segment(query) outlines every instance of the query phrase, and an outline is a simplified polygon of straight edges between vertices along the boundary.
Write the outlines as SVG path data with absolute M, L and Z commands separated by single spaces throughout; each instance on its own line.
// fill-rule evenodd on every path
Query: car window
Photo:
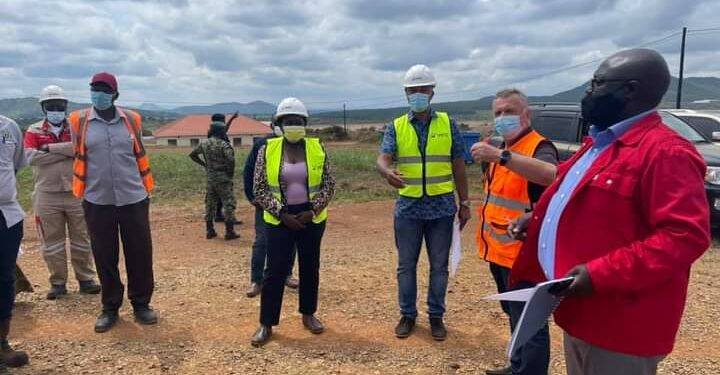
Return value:
M 707 117 L 706 117 L 679 115 L 678 117 L 692 125 L 696 129 L 700 132 L 707 138 L 712 138 L 712 133 L 715 131 L 720 131 L 720 121 Z
M 576 117 L 563 114 L 542 113 L 533 120 L 532 125 L 535 130 L 545 137 L 553 141 L 570 142 L 577 142 L 577 124 L 578 122 Z
M 669 113 L 660 111 L 660 114 L 662 118 L 664 123 L 674 130 L 687 139 L 692 142 L 703 142 L 708 140 L 704 137 L 690 125 L 679 118 Z

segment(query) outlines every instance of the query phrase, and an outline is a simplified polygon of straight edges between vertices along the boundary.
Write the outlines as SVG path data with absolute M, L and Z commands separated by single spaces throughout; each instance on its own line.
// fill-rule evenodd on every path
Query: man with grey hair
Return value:
M 485 200 L 478 209 L 479 223 L 477 236 L 479 256 L 490 264 L 490 269 L 500 293 L 508 291 L 509 274 L 523 242 L 509 237 L 507 229 L 510 222 L 531 210 L 546 186 L 554 181 L 559 154 L 553 144 L 531 128 L 527 97 L 518 89 L 506 89 L 497 93 L 493 105 L 495 129 L 504 140 L 499 147 L 493 146 L 487 139 L 472 145 L 471 152 L 475 161 L 489 163 L 485 171 Z M 499 370 L 488 370 L 486 374 L 547 374 L 549 362 L 549 334 L 547 325 L 512 356 L 510 366 Z M 511 331 L 515 328 L 524 307 L 524 303 L 501 301 L 502 310 L 509 316 Z M 519 289 L 532 285 L 518 285 Z

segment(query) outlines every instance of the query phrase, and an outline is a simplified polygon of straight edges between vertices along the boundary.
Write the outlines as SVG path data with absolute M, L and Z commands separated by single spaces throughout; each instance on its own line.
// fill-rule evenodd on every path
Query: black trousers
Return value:
M 23 220 L 13 226 L 8 228 L 2 211 L 0 211 L 0 322 L 11 319 L 15 298 L 15 280 L 16 262 L 20 244 L 23 236 Z
M 267 263 L 268 271 L 264 278 L 261 296 L 260 324 L 271 326 L 278 325 L 280 316 L 287 275 L 287 271 L 291 265 L 293 252 L 296 246 L 299 266 L 299 312 L 303 314 L 313 314 L 317 311 L 318 299 L 320 255 L 321 242 L 325 229 L 325 222 L 318 224 L 308 223 L 305 229 L 293 231 L 281 224 L 277 226 L 266 224 L 267 234 Z
M 549 329 L 546 323 L 529 341 L 515 352 L 510 360 L 513 375 L 547 375 L 549 367 L 550 353 L 550 344 Z M 511 269 L 490 262 L 490 270 L 495 280 L 497 287 L 499 293 L 504 293 L 514 289 L 521 289 L 535 286 L 528 282 L 521 282 L 513 289 L 509 288 L 509 277 Z M 515 328 L 519 321 L 523 311 L 525 304 L 524 302 L 501 301 L 502 310 L 508 315 L 510 321 L 511 333 Z
M 94 258 L 100 282 L 102 286 L 102 299 L 103 311 L 117 311 L 123 303 L 124 286 L 121 281 L 118 265 L 119 259 L 119 238 L 122 242 L 128 282 L 128 297 L 135 308 L 149 306 L 154 288 L 151 232 L 149 222 L 149 198 L 140 202 L 125 206 L 103 205 L 97 205 L 84 201 L 83 205 Z

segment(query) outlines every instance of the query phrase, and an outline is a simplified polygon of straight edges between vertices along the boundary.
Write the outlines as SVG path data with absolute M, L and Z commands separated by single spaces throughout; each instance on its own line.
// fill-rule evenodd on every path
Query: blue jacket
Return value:
M 276 135 L 268 135 L 259 140 L 255 142 L 248 157 L 247 157 L 243 171 L 243 178 L 244 192 L 247 199 L 250 203 L 253 203 L 255 197 L 254 196 L 253 190 L 255 167 L 257 156 L 260 148 L 266 144 L 267 139 L 274 138 Z

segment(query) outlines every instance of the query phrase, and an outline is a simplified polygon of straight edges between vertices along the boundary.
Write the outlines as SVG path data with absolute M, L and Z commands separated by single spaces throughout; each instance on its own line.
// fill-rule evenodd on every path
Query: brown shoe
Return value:
M 0 322 L 0 366 L 15 367 L 20 367 L 29 364 L 29 356 L 24 352 L 16 351 L 11 348 L 7 339 L 10 329 L 10 319 Z
M 246 292 L 246 296 L 249 298 L 253 298 L 257 296 L 261 293 L 261 287 L 259 283 L 252 282 Z
M 322 323 L 313 315 L 309 315 L 303 314 L 303 324 L 311 333 L 316 334 L 321 334 L 324 330 Z
M 291 276 L 286 280 L 285 286 L 291 289 L 298 289 L 299 287 L 299 283 L 298 279 L 295 278 Z
M 251 340 L 251 345 L 255 347 L 260 347 L 264 345 L 270 338 L 272 334 L 272 327 L 270 326 L 261 325 L 256 331 Z

